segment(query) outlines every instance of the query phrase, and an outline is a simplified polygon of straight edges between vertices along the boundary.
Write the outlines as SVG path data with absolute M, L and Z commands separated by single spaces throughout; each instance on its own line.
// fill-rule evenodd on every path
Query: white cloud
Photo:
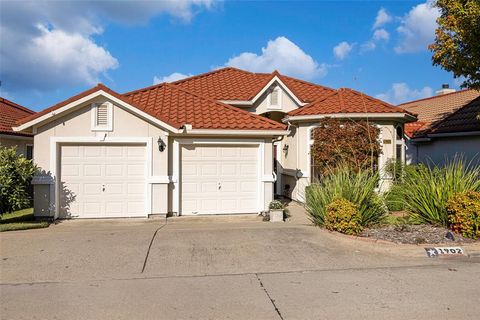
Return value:
M 320 64 L 314 60 L 311 56 L 307 54 L 299 47 L 294 43 L 285 37 L 281 36 L 273 40 L 268 41 L 267 46 L 261 49 L 261 54 L 249 52 L 244 52 L 229 59 L 224 66 L 231 66 L 255 72 L 271 72 L 275 70 L 288 75 L 311 79 L 325 75 L 327 71 L 326 64 Z
M 383 7 L 377 13 L 377 15 L 373 26 L 372 29 L 375 29 L 380 27 L 392 21 L 393 20 L 392 18 Z
M 160 77 L 154 76 L 153 83 L 153 84 L 157 84 L 167 82 L 172 82 L 186 78 L 192 76 L 192 74 L 188 74 L 188 75 L 176 72 L 166 76 Z
M 373 39 L 377 41 L 384 40 L 384 41 L 388 41 L 390 36 L 388 32 L 384 29 L 378 29 L 374 31 L 373 35 Z
M 437 26 L 436 20 L 440 14 L 438 9 L 432 6 L 432 1 L 427 1 L 426 3 L 420 4 L 412 8 L 406 16 L 402 20 L 401 24 L 397 29 L 400 39 L 399 43 L 395 48 L 396 53 L 411 53 L 426 50 L 428 45 L 433 42 L 435 35 L 435 30 Z
M 375 49 L 376 49 L 376 44 L 373 40 L 369 40 L 361 45 L 361 49 L 360 50 L 362 53 L 365 52 L 371 51 Z
M 98 42 L 95 37 L 103 32 L 106 25 L 111 22 L 126 24 L 145 23 L 152 17 L 162 14 L 168 14 L 188 23 L 199 9 L 210 8 L 213 4 L 213 0 L 157 1 L 38 1 L 2 1 L 0 13 L 0 36 L 2 43 L 0 53 L 0 77 L 4 88 L 10 92 L 29 90 L 52 90 L 66 85 L 79 84 L 92 84 L 104 78 L 108 72 L 119 65 L 117 60 L 104 44 Z
M 342 42 L 341 42 L 333 48 L 333 50 L 334 54 L 337 59 L 342 60 L 345 58 L 346 58 L 353 48 L 354 45 L 349 43 L 345 41 L 344 41 Z
M 428 97 L 433 96 L 434 92 L 431 87 L 426 86 L 421 89 L 413 89 L 409 87 L 406 83 L 394 83 L 390 89 L 387 92 L 376 95 L 376 98 L 386 101 L 395 105 L 405 102 Z

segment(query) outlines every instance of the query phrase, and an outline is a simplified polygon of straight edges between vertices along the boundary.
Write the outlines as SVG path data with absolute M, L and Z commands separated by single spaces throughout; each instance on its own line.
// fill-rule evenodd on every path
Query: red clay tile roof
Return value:
M 448 133 L 463 132 L 480 131 L 480 122 L 476 118 L 480 111 L 480 91 L 466 89 L 456 92 L 408 102 L 400 105 L 401 107 L 418 114 L 418 119 L 423 125 L 412 123 L 406 125 L 405 130 L 408 137 L 419 137 L 434 133 Z
M 185 124 L 191 124 L 194 129 L 225 129 L 248 130 L 285 130 L 286 126 L 277 122 L 225 104 L 203 97 L 172 84 L 165 83 L 160 85 L 133 92 L 126 95 L 133 105 L 142 110 L 156 115 L 156 117 L 165 119 L 166 122 L 178 128 Z
M 316 115 L 342 113 L 407 113 L 413 115 L 413 114 L 403 109 L 394 106 L 354 90 L 346 88 L 341 88 L 328 95 L 327 97 L 317 100 L 305 106 L 287 113 L 289 116 L 312 115 Z
M 157 85 L 123 95 L 118 94 L 101 84 L 96 86 L 36 114 L 23 119 L 16 124 L 19 125 L 28 122 L 48 113 L 56 110 L 70 103 L 97 91 L 102 90 L 154 117 L 178 129 L 185 124 L 191 124 L 194 129 L 227 129 L 250 130 L 285 130 L 286 126 L 269 119 L 259 116 L 237 108 L 214 101 L 194 94 L 170 84 Z
M 19 105 L 15 103 L 4 98 L 0 97 L 0 133 L 3 134 L 15 135 L 28 136 L 33 136 L 30 134 L 14 132 L 12 128 L 18 120 L 26 117 L 30 115 L 36 113 L 29 109 Z
M 278 76 L 281 81 L 303 102 L 310 102 L 325 96 L 335 90 L 333 89 L 282 75 L 276 71 L 272 73 L 254 73 L 230 67 L 227 67 L 210 72 L 187 78 L 171 83 L 189 91 L 210 99 L 217 100 L 240 100 L 245 101 L 250 100 L 260 92 L 274 76 Z

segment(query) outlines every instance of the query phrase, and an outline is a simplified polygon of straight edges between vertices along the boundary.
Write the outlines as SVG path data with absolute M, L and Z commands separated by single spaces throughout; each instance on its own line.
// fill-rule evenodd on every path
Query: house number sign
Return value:
M 462 248 L 458 247 L 434 247 L 432 248 L 425 248 L 428 257 L 433 257 L 449 255 L 464 255 L 464 251 Z

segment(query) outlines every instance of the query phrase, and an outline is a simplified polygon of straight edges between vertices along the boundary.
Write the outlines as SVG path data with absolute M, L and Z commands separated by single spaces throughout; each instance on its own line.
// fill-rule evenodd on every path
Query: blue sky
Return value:
M 450 74 L 431 64 L 431 53 L 425 48 L 433 39 L 437 12 L 429 3 L 414 1 L 276 1 L 233 1 L 194 0 L 177 2 L 148 1 L 115 3 L 111 1 L 15 2 L 1 1 L 0 65 L 1 95 L 35 110 L 40 110 L 101 82 L 118 92 L 124 92 L 150 85 L 157 81 L 177 79 L 182 76 L 206 72 L 221 66 L 230 65 L 260 72 L 270 72 L 277 69 L 282 73 L 335 88 L 350 87 L 395 103 L 431 95 L 445 82 L 457 88 L 458 83 Z

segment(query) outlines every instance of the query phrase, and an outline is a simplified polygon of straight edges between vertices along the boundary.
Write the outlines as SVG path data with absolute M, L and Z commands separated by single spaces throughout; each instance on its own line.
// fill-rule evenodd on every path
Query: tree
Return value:
M 453 72 L 455 78 L 462 77 L 466 77 L 462 87 L 476 89 L 480 89 L 480 0 L 438 0 L 433 4 L 439 9 L 441 14 L 437 21 L 437 25 L 435 42 L 428 47 L 433 53 L 432 61 L 434 65 L 440 66 L 446 70 Z
M 380 129 L 364 120 L 360 121 L 344 120 L 329 118 L 325 118 L 320 121 L 318 127 L 313 130 L 313 136 L 314 142 L 311 148 L 312 164 L 317 178 L 321 177 L 340 164 L 349 166 L 356 170 L 365 169 L 373 169 L 377 167 L 378 163 L 378 158 L 381 152 L 381 148 L 379 140 Z
M 8 148 L 0 146 L 0 215 L 24 208 L 29 205 L 30 201 L 27 190 L 29 184 L 37 168 L 33 162 L 16 153 L 16 148 Z

